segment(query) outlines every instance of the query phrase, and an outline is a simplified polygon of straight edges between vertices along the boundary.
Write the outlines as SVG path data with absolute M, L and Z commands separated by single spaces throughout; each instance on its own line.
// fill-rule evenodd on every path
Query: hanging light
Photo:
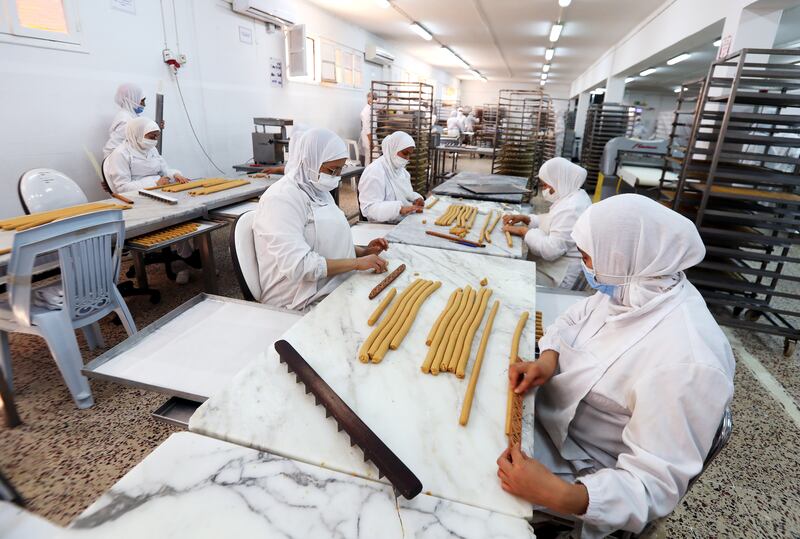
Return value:
M 722 39 L 720 38 L 713 42 L 713 46 L 715 47 L 719 47 L 721 45 Z
M 552 60 L 554 56 L 555 50 L 554 48 L 547 48 L 545 51 L 545 60 L 548 62 Z
M 643 71 L 638 74 L 642 77 L 645 77 L 657 71 L 657 69 L 655 68 L 649 68 Z
M 558 3 L 560 7 L 567 7 L 571 4 L 571 0 L 559 0 Z
M 550 64 L 545 64 L 544 66 L 543 64 L 542 70 L 544 73 L 548 73 L 549 72 L 551 67 Z
M 667 65 L 671 66 L 686 60 L 687 59 L 691 56 L 689 53 L 683 53 L 667 61 Z
M 468 70 L 472 69 L 470 65 L 467 63 L 451 49 L 449 47 L 443 46 L 441 47 L 448 52 L 449 52 L 452 57 L 463 67 Z
M 541 80 L 546 80 L 548 78 L 548 74 L 546 73 L 542 73 L 541 76 Z
M 432 40 L 432 36 L 427 30 L 417 23 L 413 21 L 409 27 L 412 31 L 427 41 Z
M 624 82 L 627 84 L 637 79 L 635 78 L 637 77 L 632 76 L 630 77 L 625 78 Z
M 550 31 L 549 38 L 550 42 L 556 42 L 559 38 L 563 29 L 564 25 L 560 21 L 553 24 Z

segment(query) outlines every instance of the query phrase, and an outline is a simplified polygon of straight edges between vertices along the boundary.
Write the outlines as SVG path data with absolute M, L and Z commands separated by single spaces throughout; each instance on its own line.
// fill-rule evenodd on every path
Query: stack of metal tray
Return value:
M 596 186 L 605 144 L 613 138 L 631 136 L 636 118 L 640 115 L 640 110 L 636 107 L 622 104 L 610 103 L 593 104 L 588 108 L 581 150 L 581 164 L 587 171 L 587 181 L 583 188 L 590 192 Z

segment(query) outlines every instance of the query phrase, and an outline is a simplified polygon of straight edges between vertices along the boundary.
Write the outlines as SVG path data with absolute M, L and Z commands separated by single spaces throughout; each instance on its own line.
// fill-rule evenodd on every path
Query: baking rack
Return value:
M 589 106 L 586 118 L 581 149 L 580 163 L 587 171 L 587 178 L 584 188 L 588 191 L 593 190 L 597 183 L 603 151 L 607 142 L 616 137 L 630 137 L 636 120 L 641 110 L 634 106 L 614 103 L 602 103 Z
M 434 101 L 434 112 L 437 118 L 436 125 L 446 128 L 448 119 L 453 111 L 456 111 L 461 105 L 459 100 L 446 100 L 438 99 Z
M 371 85 L 373 100 L 371 111 L 371 124 L 375 139 L 372 151 L 372 160 L 377 159 L 381 154 L 381 144 L 384 138 L 395 131 L 405 131 L 415 140 L 415 150 L 407 167 L 411 177 L 412 186 L 416 192 L 425 193 L 428 189 L 428 177 L 431 158 L 431 136 L 433 105 L 433 86 L 422 83 L 383 81 L 373 81 Z
M 728 326 L 784 337 L 784 355 L 792 355 L 799 337 L 800 295 L 797 291 L 797 246 L 800 240 L 800 143 L 798 132 L 800 123 L 800 51 L 789 49 L 745 49 L 712 63 L 702 91 L 672 207 L 695 222 L 706 246 L 707 253 L 703 262 L 689 272 L 689 278 L 701 292 L 718 322 Z
M 494 147 L 495 136 L 498 120 L 498 104 L 485 104 L 480 108 L 482 112 L 479 128 L 475 135 L 475 145 L 483 147 Z
M 529 178 L 528 188 L 536 189 L 536 175 L 542 163 L 554 156 L 555 148 L 554 126 L 555 122 L 551 97 L 539 90 L 514 90 L 502 89 L 499 94 L 497 122 L 495 133 L 494 146 L 497 150 L 493 158 L 491 173 Z

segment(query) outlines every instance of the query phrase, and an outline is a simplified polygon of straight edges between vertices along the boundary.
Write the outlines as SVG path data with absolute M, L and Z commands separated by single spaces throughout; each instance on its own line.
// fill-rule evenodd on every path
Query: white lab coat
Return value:
M 310 198 L 291 177 L 285 176 L 266 191 L 260 200 L 256 213 L 253 230 L 262 294 L 260 299 L 262 303 L 284 308 L 302 310 L 325 297 L 347 278 L 347 273 L 328 278 L 326 259 L 355 258 L 355 249 L 349 224 L 344 214 L 336 205 L 328 192 L 329 202 L 322 206 L 313 204 Z
M 451 115 L 447 120 L 447 136 L 459 136 L 461 132 L 459 125 L 459 120 L 455 114 L 451 114 Z
M 465 131 L 470 132 L 474 132 L 475 126 L 479 123 L 479 119 L 471 114 L 466 117 L 464 121 Z
M 123 143 L 126 139 L 126 126 L 129 121 L 137 117 L 136 115 L 125 109 L 120 109 L 113 119 L 109 128 L 109 137 L 103 149 L 103 155 L 104 159 L 110 155 L 114 149 Z
M 531 215 L 531 226 L 524 238 L 530 253 L 535 257 L 537 265 L 537 284 L 571 289 L 581 272 L 580 255 L 571 234 L 574 224 L 583 212 L 591 206 L 591 199 L 583 189 L 578 189 L 565 197 L 557 200 L 551 207 L 547 214 Z
M 598 292 L 572 307 L 549 326 L 539 343 L 540 349 L 560 352 L 557 374 L 537 391 L 536 416 L 540 435 L 535 444 L 535 457 L 551 470 L 570 480 L 577 478 L 588 489 L 589 505 L 584 520 L 584 537 L 600 537 L 617 529 L 640 532 L 649 521 L 670 514 L 686 491 L 689 481 L 701 471 L 726 406 L 732 400 L 734 361 L 727 339 L 712 317 L 696 289 L 684 277 L 675 287 L 634 311 L 614 316 L 609 296 Z
M 383 155 L 367 167 L 362 174 L 358 186 L 358 193 L 360 208 L 363 215 L 371 222 L 396 223 L 403 219 L 400 213 L 402 206 L 407 206 L 424 197 L 414 191 L 411 185 L 410 176 L 397 153 L 407 148 L 416 146 L 413 138 L 405 132 L 397 131 L 384 138 L 382 145 Z
M 129 143 L 125 141 L 113 151 L 103 164 L 104 175 L 112 192 L 117 193 L 128 191 L 135 191 L 155 186 L 157 181 L 163 176 L 173 179 L 181 171 L 169 167 L 164 159 L 154 147 L 144 152 L 133 151 Z
M 370 136 L 371 136 L 371 104 L 366 104 L 362 109 L 360 114 L 361 128 L 360 138 L 363 155 L 365 156 L 364 161 L 365 166 L 371 164 Z

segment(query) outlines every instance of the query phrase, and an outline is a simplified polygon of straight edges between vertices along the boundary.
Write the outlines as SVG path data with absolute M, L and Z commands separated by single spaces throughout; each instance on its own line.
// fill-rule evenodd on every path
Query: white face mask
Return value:
M 157 140 L 149 139 L 143 139 L 142 144 L 145 149 L 151 149 L 156 147 L 158 143 L 158 141 Z
M 409 163 L 410 161 L 398 155 L 396 161 L 396 162 L 401 168 L 405 168 Z
M 332 175 L 325 173 L 319 173 L 317 181 L 313 182 L 314 186 L 320 190 L 325 191 L 330 191 L 338 187 L 341 179 L 341 177 Z
M 550 202 L 554 202 L 558 197 L 557 198 L 557 193 L 553 192 L 551 193 L 549 189 L 543 189 L 542 194 L 543 199 L 546 201 Z

